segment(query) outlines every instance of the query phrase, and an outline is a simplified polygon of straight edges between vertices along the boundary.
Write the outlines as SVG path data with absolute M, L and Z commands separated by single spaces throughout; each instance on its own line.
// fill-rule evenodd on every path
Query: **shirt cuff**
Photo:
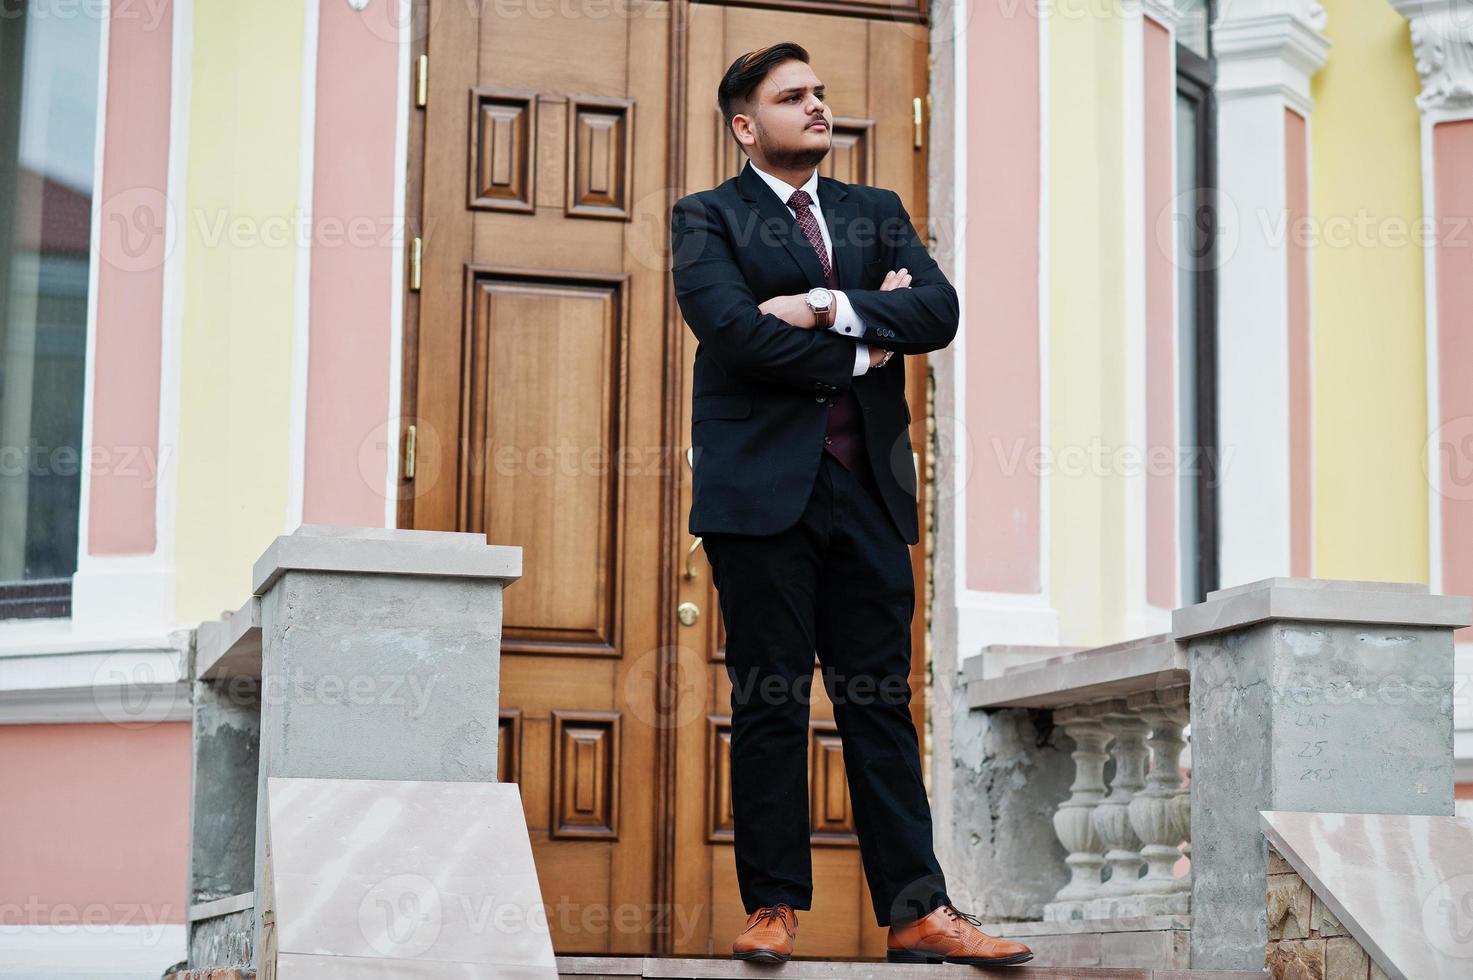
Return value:
M 835 290 L 832 294 L 835 298 L 835 315 L 834 322 L 828 329 L 842 335 L 856 338 L 864 335 L 864 325 L 862 321 L 854 311 L 844 292 Z
M 865 374 L 869 368 L 870 347 L 863 343 L 856 343 L 856 358 L 853 376 L 859 376 Z

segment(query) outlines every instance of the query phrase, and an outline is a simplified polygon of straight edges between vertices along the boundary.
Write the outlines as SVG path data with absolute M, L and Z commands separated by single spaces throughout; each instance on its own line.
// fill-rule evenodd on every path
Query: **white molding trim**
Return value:
M 102 632 L 121 633 L 173 621 L 176 574 L 172 564 L 157 554 L 148 555 L 94 556 L 82 563 L 72 579 L 72 621 L 76 631 L 87 634 Z
M 192 718 L 188 631 L 177 631 L 169 637 L 103 640 L 57 645 L 37 635 L 27 651 L 14 646 L 0 662 L 0 724 L 107 723 L 131 728 L 173 721 L 188 721 Z
M 177 607 L 176 544 L 178 489 L 178 447 L 181 434 L 183 355 L 187 242 L 181 208 L 177 219 L 166 223 L 166 256 L 163 270 L 161 322 L 161 357 L 156 506 L 156 568 L 167 569 L 169 581 L 164 587 L 166 597 L 155 607 L 162 611 L 159 622 L 172 622 Z M 167 200 L 184 203 L 187 195 L 192 74 L 193 0 L 172 0 L 170 142 L 167 169 Z
M 1241 0 L 1227 7 L 1213 27 L 1218 66 L 1218 183 L 1222 236 L 1218 258 L 1219 346 L 1218 418 L 1222 461 L 1220 509 L 1222 544 L 1220 586 L 1227 587 L 1291 572 L 1290 404 L 1285 109 L 1292 109 L 1310 120 L 1310 79 L 1328 56 L 1329 45 L 1321 32 L 1325 12 L 1310 0 Z
M 1039 0 L 1038 15 L 1039 87 L 1039 160 L 1038 271 L 1039 439 L 1040 446 L 1047 459 L 1051 446 L 1051 270 L 1051 145 L 1051 36 L 1052 0 Z M 1060 628 L 1060 616 L 1053 606 L 1051 549 L 1052 541 L 1052 467 L 1042 468 L 1039 481 L 1039 569 L 1040 599 L 1047 612 L 1047 617 L 1030 616 L 1023 626 L 1040 637 L 1053 637 L 1039 642 L 1056 643 Z M 981 602 L 988 603 L 984 593 Z
M 305 475 L 311 327 L 310 323 L 312 276 L 313 207 L 315 188 L 315 116 L 317 101 L 317 68 L 319 3 L 307 3 L 304 12 L 302 44 L 301 113 L 299 121 L 298 202 L 303 217 L 298 226 L 307 229 L 307 234 L 296 243 L 296 265 L 294 275 L 292 341 L 290 365 L 287 504 L 282 533 L 290 534 L 304 522 Z
M 968 459 L 964 442 L 959 436 L 966 426 L 957 424 L 965 415 L 967 384 L 967 324 L 970 298 L 966 285 L 968 208 L 968 73 L 969 41 L 964 18 L 956 16 L 957 7 L 950 11 L 953 49 L 953 108 L 952 203 L 955 232 L 952 243 L 952 259 L 957 286 L 959 315 L 963 329 L 959 329 L 951 347 L 951 367 L 953 391 L 952 418 L 937 418 L 937 449 L 948 439 L 953 450 L 954 464 L 949 475 L 954 518 L 950 531 L 953 575 L 952 603 L 959 606 L 966 589 L 967 569 L 967 511 L 966 478 Z M 966 649 L 958 645 L 957 659 L 966 655 Z
M 1149 452 L 1147 391 L 1149 346 L 1147 337 L 1146 228 L 1144 215 L 1146 192 L 1144 133 L 1145 125 L 1145 26 L 1140 0 L 1122 0 L 1121 94 L 1122 176 L 1122 224 L 1123 373 L 1120 389 L 1124 404 L 1124 446 L 1140 448 L 1141 465 L 1122 472 L 1122 566 L 1124 593 L 1123 619 L 1126 636 L 1138 636 L 1152 618 L 1148 599 L 1149 557 L 1147 543 L 1148 518 L 1146 464 Z
M 1309 80 L 1327 61 L 1330 45 L 1322 30 L 1327 20 L 1323 8 L 1309 0 L 1245 0 L 1226 6 L 1213 26 L 1213 45 L 1220 73 L 1215 88 L 1219 101 L 1276 94 L 1286 104 L 1308 117 L 1313 108 Z
M 990 645 L 1056 646 L 1060 644 L 1060 618 L 1045 596 L 1007 593 L 969 591 L 959 598 L 957 608 L 957 647 L 956 670 L 962 672 L 968 659 L 981 655 L 983 648 Z
M 1144 16 L 1149 17 L 1166 29 L 1174 41 L 1177 30 L 1183 18 L 1178 6 L 1177 0 L 1139 0 Z
M 92 478 L 92 467 L 84 462 L 93 458 L 93 419 L 95 408 L 96 348 L 104 186 L 111 9 L 111 0 L 104 0 L 104 10 L 99 27 L 98 73 L 93 165 L 94 169 L 90 210 L 88 286 L 85 331 L 82 424 L 78 457 L 85 463 L 80 468 L 78 515 L 77 566 L 79 570 L 87 559 L 90 528 L 90 509 Z
M 143 924 L 113 925 L 0 925 L 0 961 L 3 965 L 3 977 L 103 977 L 107 980 L 156 980 L 166 968 L 184 959 L 187 952 L 186 928 L 183 924 L 151 923 L 147 920 L 161 911 L 158 907 L 109 905 L 104 908 L 111 913 L 138 918 Z M 95 906 L 77 906 L 78 914 L 91 913 Z
M 1444 570 L 1441 485 L 1442 481 L 1441 453 L 1433 450 L 1432 441 L 1442 426 L 1440 402 L 1441 389 L 1439 376 L 1440 354 L 1437 259 L 1437 235 L 1425 238 L 1423 249 L 1424 281 L 1424 323 L 1427 442 L 1424 446 L 1427 479 L 1428 533 L 1428 582 L 1431 593 L 1442 593 Z M 1437 121 L 1428 110 L 1423 109 L 1420 124 L 1420 165 L 1422 189 L 1423 219 L 1435 219 L 1437 212 L 1434 129 Z
M 384 528 L 396 528 L 398 516 L 398 484 L 402 429 L 403 344 L 405 313 L 404 277 L 400 273 L 405 267 L 405 255 L 409 230 L 407 222 L 409 211 L 407 174 L 410 102 L 408 82 L 398 86 L 398 99 L 396 107 L 394 185 L 399 190 L 396 198 L 398 235 L 391 247 L 391 276 L 388 400 L 386 440 L 388 444 L 384 490 Z M 398 0 L 400 35 L 398 79 L 410 79 L 410 27 L 413 22 L 411 0 Z

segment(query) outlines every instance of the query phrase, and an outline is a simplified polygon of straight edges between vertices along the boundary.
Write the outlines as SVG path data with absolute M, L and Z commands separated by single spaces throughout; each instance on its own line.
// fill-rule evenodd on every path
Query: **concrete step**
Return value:
M 627 978 L 659 978 L 663 980 L 716 980 L 720 978 L 783 978 L 787 980 L 941 980 L 952 978 L 1012 977 L 1016 980 L 1264 980 L 1264 973 L 1256 971 L 1156 970 L 1145 968 L 1122 968 L 1051 966 L 974 967 L 958 965 L 905 965 L 871 961 L 794 960 L 780 966 L 749 964 L 725 958 L 662 958 L 656 957 L 560 956 L 556 958 L 560 978 L 571 980 L 623 980 Z

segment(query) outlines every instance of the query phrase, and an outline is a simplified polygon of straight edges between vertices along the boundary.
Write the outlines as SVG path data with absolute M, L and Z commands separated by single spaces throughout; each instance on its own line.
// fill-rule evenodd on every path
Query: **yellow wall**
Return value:
M 253 3 L 194 4 L 186 195 L 179 212 L 185 252 L 177 539 L 177 614 L 181 619 L 212 618 L 241 604 L 249 594 L 251 565 L 287 521 L 290 393 L 294 290 L 298 274 L 296 217 L 300 211 L 299 164 L 304 8 L 299 0 L 263 0 Z
M 1050 146 L 1049 239 L 1049 438 L 1055 464 L 1050 474 L 1050 601 L 1060 615 L 1062 643 L 1103 644 L 1123 639 L 1125 603 L 1124 583 L 1123 480 L 1092 462 L 1097 443 L 1110 452 L 1125 443 L 1123 244 L 1122 21 L 1114 0 L 1059 0 L 1048 20 L 1050 64 L 1047 101 Z
M 1427 488 L 1421 461 L 1426 425 L 1423 251 L 1409 232 L 1421 215 L 1419 115 L 1414 100 L 1420 88 L 1406 22 L 1389 4 L 1349 0 L 1324 0 L 1332 46 L 1328 63 L 1314 79 L 1311 125 L 1311 212 L 1321 233 L 1313 248 L 1314 469 L 1314 573 L 1317 577 L 1425 582 L 1427 578 Z

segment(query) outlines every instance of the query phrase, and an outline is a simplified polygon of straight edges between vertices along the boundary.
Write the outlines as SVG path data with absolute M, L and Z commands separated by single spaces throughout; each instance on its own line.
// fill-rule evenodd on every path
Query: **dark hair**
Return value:
M 807 50 L 795 42 L 780 42 L 741 55 L 728 68 L 718 87 L 718 103 L 728 134 L 734 136 L 731 131 L 731 122 L 736 114 L 749 108 L 753 94 L 758 86 L 777 65 L 790 60 L 797 60 L 807 64 L 810 60 Z

